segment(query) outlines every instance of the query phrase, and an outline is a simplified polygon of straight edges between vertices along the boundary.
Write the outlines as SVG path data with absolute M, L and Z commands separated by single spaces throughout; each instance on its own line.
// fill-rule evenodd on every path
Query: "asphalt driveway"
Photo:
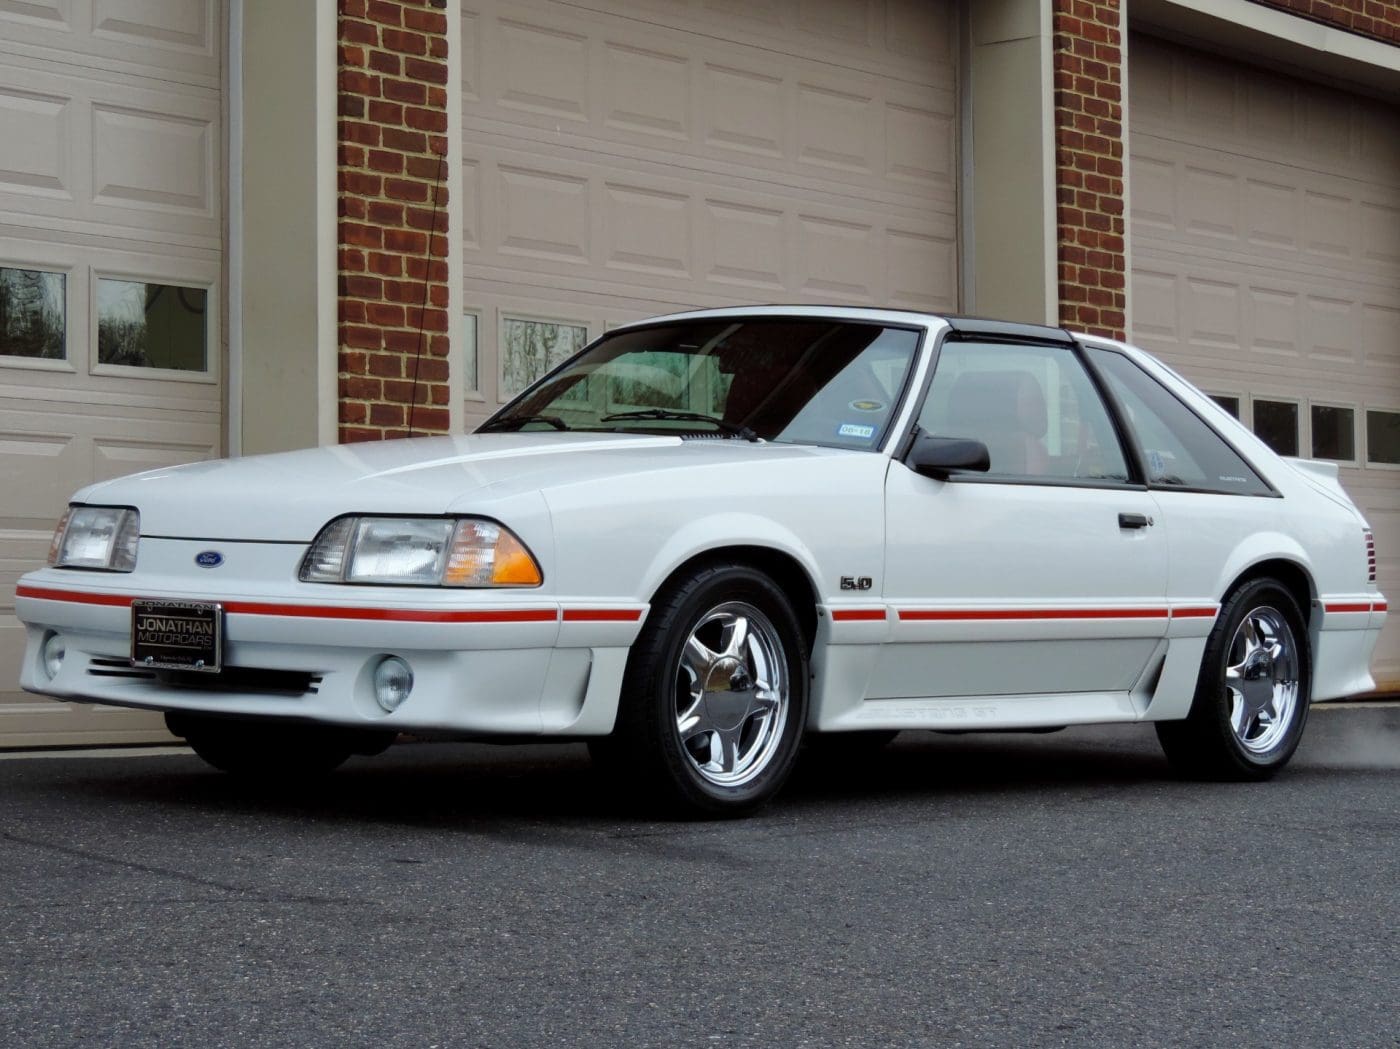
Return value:
M 11 1046 L 1129 1046 L 1400 1046 L 1400 707 L 1316 710 L 1296 762 L 1272 785 L 1224 786 L 1171 779 L 1149 729 L 1077 729 L 1047 736 L 943 736 L 911 732 L 867 765 L 809 764 L 773 807 L 743 823 L 646 822 L 607 790 L 580 747 L 401 746 L 376 759 L 358 759 L 317 788 L 290 793 L 244 789 L 187 754 L 0 759 L 0 868 L 6 895 L 0 944 L 0 1045 Z

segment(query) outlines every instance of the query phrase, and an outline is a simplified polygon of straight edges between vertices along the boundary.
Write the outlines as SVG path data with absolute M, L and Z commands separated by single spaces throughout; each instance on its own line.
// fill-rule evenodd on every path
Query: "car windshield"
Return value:
M 626 330 L 605 337 L 526 392 L 481 427 L 481 431 L 543 431 L 642 432 L 739 438 L 870 450 L 880 446 L 918 350 L 918 331 L 830 319 L 730 319 L 683 322 Z

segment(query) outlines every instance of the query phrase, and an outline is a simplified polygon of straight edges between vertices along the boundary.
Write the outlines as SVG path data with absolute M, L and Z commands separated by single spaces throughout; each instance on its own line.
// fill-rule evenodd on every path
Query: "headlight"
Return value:
M 49 564 L 53 566 L 131 572 L 135 569 L 140 529 L 140 514 L 132 508 L 70 505 L 56 528 L 49 554 Z
M 539 586 L 543 579 L 538 563 L 518 537 L 504 526 L 480 518 L 395 518 L 351 516 L 336 519 L 322 529 L 303 561 L 299 579 L 308 582 L 463 587 Z

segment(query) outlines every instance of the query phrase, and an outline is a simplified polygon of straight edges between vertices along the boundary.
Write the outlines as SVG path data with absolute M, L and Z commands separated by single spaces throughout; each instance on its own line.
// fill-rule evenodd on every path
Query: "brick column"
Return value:
M 448 336 L 447 106 L 448 52 L 446 0 L 339 0 L 338 187 L 339 223 L 339 438 L 346 443 L 449 431 Z
M 1053 19 L 1054 119 L 1055 125 L 1059 316 L 1062 325 L 1123 339 L 1126 325 L 1126 266 L 1124 195 L 1123 68 L 1124 31 L 1121 0 L 1055 0 Z

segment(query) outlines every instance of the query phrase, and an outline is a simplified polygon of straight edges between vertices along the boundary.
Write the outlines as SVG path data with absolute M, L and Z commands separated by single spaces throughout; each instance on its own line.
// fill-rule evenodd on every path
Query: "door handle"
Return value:
M 1138 513 L 1118 513 L 1118 524 L 1121 529 L 1138 529 L 1148 527 L 1154 523 L 1152 518 L 1144 514 Z

